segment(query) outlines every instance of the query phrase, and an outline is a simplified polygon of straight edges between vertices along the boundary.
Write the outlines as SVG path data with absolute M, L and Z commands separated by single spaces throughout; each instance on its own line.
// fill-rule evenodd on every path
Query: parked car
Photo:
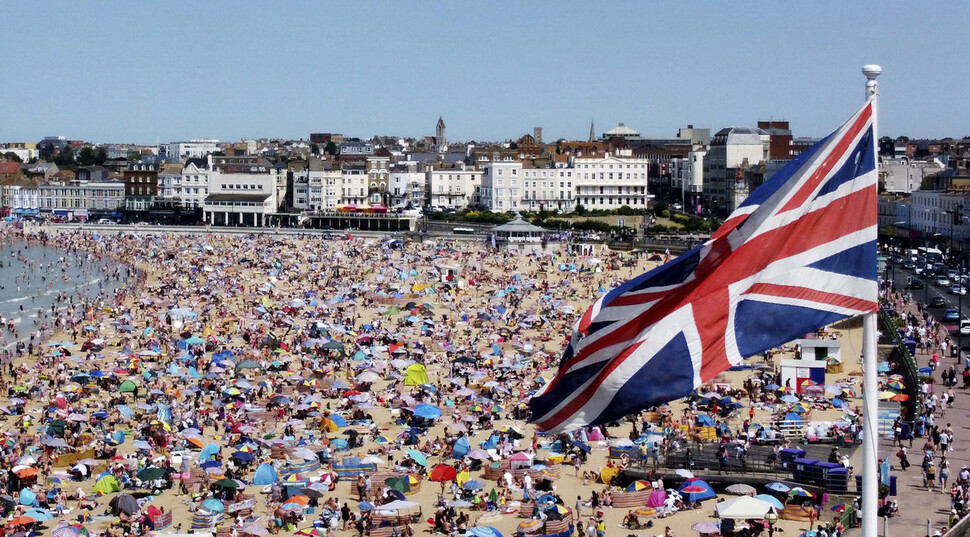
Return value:
M 959 311 L 955 308 L 949 308 L 945 310 L 943 316 L 943 320 L 948 321 L 956 321 L 960 319 Z

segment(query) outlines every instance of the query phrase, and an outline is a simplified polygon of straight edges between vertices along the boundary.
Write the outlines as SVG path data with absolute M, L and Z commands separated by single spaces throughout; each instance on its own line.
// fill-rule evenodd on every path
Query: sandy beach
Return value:
M 539 465 L 567 509 L 609 488 L 594 477 L 619 461 L 607 461 L 610 442 L 631 437 L 632 422 L 608 428 L 610 438 L 584 442 L 591 450 L 578 469 L 549 453 L 554 438 L 540 436 L 522 419 L 526 400 L 552 376 L 571 326 L 598 293 L 659 264 L 648 256 L 596 250 L 596 257 L 489 252 L 480 244 L 262 235 L 182 235 L 57 233 L 54 228 L 31 228 L 25 238 L 59 247 L 111 258 L 134 274 L 117 289 L 94 300 L 65 299 L 64 309 L 39 319 L 33 355 L 19 354 L 6 363 L 0 389 L 3 398 L 4 482 L 14 504 L 23 504 L 25 488 L 54 517 L 10 529 L 39 528 L 38 534 L 72 537 L 80 513 L 87 534 L 147 533 L 150 508 L 173 515 L 171 524 L 158 533 L 186 533 L 209 512 L 225 511 L 216 527 L 233 535 L 309 530 L 328 504 L 349 507 L 354 518 L 361 516 L 355 471 L 332 483 L 342 467 L 374 467 L 368 501 L 384 504 L 387 476 L 414 476 L 401 501 L 416 503 L 396 512 L 415 515 L 414 533 L 431 533 L 439 495 L 454 504 L 463 487 L 429 480 L 436 465 L 457 466 L 457 482 L 479 481 L 468 506 L 454 509 L 469 515 L 467 525 L 491 526 L 507 537 L 528 519 L 516 515 L 527 483 L 507 484 L 478 468 L 520 452 Z M 583 506 L 583 526 L 600 510 L 607 535 L 663 535 L 666 526 L 677 536 L 697 535 L 690 525 L 713 519 L 714 499 L 664 517 L 646 516 L 652 528 L 622 528 L 628 509 Z M 724 426 L 737 433 L 751 408 L 750 423 L 770 423 L 781 407 L 773 394 L 751 399 L 741 390 L 740 409 Z M 827 375 L 826 384 L 858 382 L 861 334 L 849 329 L 838 333 L 845 369 Z M 661 410 L 673 426 L 696 419 L 688 402 L 676 401 Z M 712 383 L 740 391 L 755 370 L 727 371 Z M 135 513 L 117 513 L 108 502 L 126 492 L 139 502 Z M 811 420 L 836 421 L 847 413 L 822 403 L 811 411 Z M 262 463 L 273 467 L 278 484 L 251 484 Z M 103 471 L 113 475 L 123 490 L 97 494 Z M 806 522 L 780 520 L 776 527 L 793 537 L 808 528 Z M 486 459 L 448 456 L 459 446 L 484 450 Z M 352 536 L 357 530 L 336 528 L 318 527 L 317 532 Z M 792 353 L 788 347 L 774 354 L 770 365 Z M 16 505 L 9 521 L 32 506 Z M 496 509 L 477 509 L 476 496 Z M 228 511 L 242 506 L 236 524 Z M 297 491 L 296 508 L 286 491 Z M 665 423 L 652 426 L 661 436 Z

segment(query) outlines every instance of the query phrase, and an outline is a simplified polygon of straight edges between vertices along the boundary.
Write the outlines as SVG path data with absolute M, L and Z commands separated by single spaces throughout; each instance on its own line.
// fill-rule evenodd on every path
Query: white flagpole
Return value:
M 876 312 L 864 315 L 863 324 L 863 429 L 862 496 L 861 500 L 862 520 L 862 537 L 877 537 L 878 469 L 878 408 L 876 334 L 877 326 Z M 872 135 L 874 152 L 878 147 L 877 124 L 877 103 L 878 87 L 876 79 L 881 73 L 881 67 L 877 65 L 865 65 L 862 70 L 867 79 L 866 86 L 866 99 L 872 99 Z M 875 153 L 876 167 L 878 173 L 878 153 Z

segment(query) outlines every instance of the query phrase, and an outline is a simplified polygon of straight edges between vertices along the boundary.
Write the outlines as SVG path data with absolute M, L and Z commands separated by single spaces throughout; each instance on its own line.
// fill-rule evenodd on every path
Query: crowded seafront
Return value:
M 800 438 L 775 438 L 774 425 L 794 411 L 806 422 L 833 424 L 825 432 L 806 427 L 806 435 L 858 438 L 858 362 L 848 359 L 806 398 L 784 389 L 775 373 L 777 361 L 795 354 L 790 345 L 717 377 L 696 397 L 642 413 L 637 420 L 581 431 L 572 437 L 545 437 L 525 422 L 527 399 L 551 377 L 572 323 L 601 291 L 657 265 L 659 256 L 613 252 L 598 244 L 593 256 L 491 251 L 479 243 L 275 234 L 163 234 L 144 229 L 103 234 L 41 226 L 4 229 L 4 237 L 115 261 L 105 272 L 117 286 L 96 295 L 63 297 L 60 308 L 38 315 L 30 343 L 12 349 L 4 363 L 4 478 L 10 516 L 6 530 L 71 537 L 75 534 L 169 533 L 386 535 L 430 532 L 514 535 L 603 534 L 670 535 L 718 534 L 714 505 L 745 495 L 769 495 L 786 512 L 805 513 L 805 519 L 779 519 L 771 529 L 761 521 L 738 522 L 737 534 L 765 534 L 770 529 L 794 536 L 837 518 L 837 503 L 794 484 L 705 490 L 696 481 L 668 482 L 673 471 L 653 464 L 689 447 L 699 461 L 715 452 L 722 466 L 682 468 L 675 475 L 731 474 L 728 467 L 745 468 L 752 439 L 771 437 L 770 458 L 786 447 L 798 448 Z M 858 329 L 827 333 L 841 342 L 843 356 L 859 356 L 862 346 Z M 623 481 L 623 469 L 648 472 L 642 481 Z M 853 466 L 851 448 L 833 455 L 840 465 Z

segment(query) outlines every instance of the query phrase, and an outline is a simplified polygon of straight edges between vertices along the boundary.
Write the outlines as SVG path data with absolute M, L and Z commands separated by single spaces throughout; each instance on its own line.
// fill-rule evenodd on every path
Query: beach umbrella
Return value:
M 325 531 L 321 532 L 318 528 L 314 527 L 308 527 L 299 530 L 295 532 L 295 535 L 306 537 L 325 537 Z
M 436 406 L 424 403 L 420 403 L 414 406 L 414 415 L 426 419 L 438 419 L 441 415 L 441 410 Z
M 767 489 L 777 492 L 786 493 L 790 491 L 791 487 L 779 482 L 772 482 L 765 485 Z
M 779 399 L 784 403 L 788 404 L 792 404 L 798 402 L 799 398 L 797 396 L 790 394 L 786 394 Z
M 753 497 L 756 499 L 764 501 L 772 505 L 776 510 L 780 510 L 784 508 L 784 504 L 774 496 L 767 494 L 758 494 Z
M 403 509 L 410 509 L 419 505 L 419 503 L 415 502 L 397 499 L 389 503 L 377 506 L 376 509 L 383 511 L 395 511 Z
M 31 508 L 22 515 L 31 518 L 38 522 L 44 522 L 53 519 L 54 515 L 48 511 L 43 509 L 37 508 Z
M 454 467 L 442 464 L 438 464 L 432 468 L 429 479 L 434 482 L 454 481 L 456 478 L 456 471 Z
M 213 485 L 218 487 L 227 488 L 233 488 L 231 489 L 239 488 L 239 484 L 236 480 L 230 479 L 223 479 L 216 481 Z
M 770 509 L 772 509 L 772 505 L 766 502 L 747 496 L 743 496 L 719 503 L 715 505 L 715 516 L 722 519 L 763 519 Z
M 134 497 L 126 493 L 120 493 L 109 501 L 109 506 L 115 510 L 130 515 L 138 512 L 139 508 L 138 504 Z
M 385 479 L 385 484 L 392 490 L 401 492 L 406 493 L 410 492 L 410 486 L 408 481 L 406 478 L 398 477 L 393 477 Z
M 239 533 L 251 535 L 264 536 L 268 534 L 268 532 L 265 528 L 260 525 L 256 523 L 249 523 L 240 527 L 238 530 Z
M 162 477 L 166 472 L 161 468 L 155 467 L 147 467 L 138 472 L 137 475 L 138 479 L 142 481 L 153 481 L 158 479 Z
M 720 523 L 712 521 L 703 521 L 692 524 L 690 527 L 691 530 L 696 531 L 700 533 L 707 534 L 719 533 L 720 529 Z
M 530 519 L 520 523 L 517 528 L 519 532 L 526 533 L 530 533 L 535 532 L 541 529 L 543 524 L 540 519 Z
M 80 537 L 80 529 L 70 525 L 66 525 L 62 526 L 58 526 L 53 529 L 51 533 L 51 537 Z
M 467 453 L 467 457 L 471 459 L 482 460 L 488 459 L 489 457 L 488 453 L 481 449 L 476 448 Z
M 750 485 L 742 484 L 735 484 L 730 486 L 726 489 L 729 493 L 737 495 L 741 495 L 754 496 L 756 493 L 756 489 Z
M 632 483 L 627 487 L 627 491 L 632 491 L 649 490 L 653 488 L 652 484 L 649 481 L 639 480 Z
M 357 506 L 358 510 L 362 512 L 368 512 L 373 510 L 375 506 L 371 503 L 367 501 L 362 501 L 357 504 Z
M 484 482 L 477 480 L 469 480 L 462 485 L 462 489 L 470 491 L 479 490 L 484 488 Z
M 426 455 L 415 449 L 409 449 L 406 455 L 417 463 L 422 466 L 426 466 L 427 462 Z
M 795 487 L 788 492 L 788 496 L 792 498 L 814 498 L 814 494 L 800 487 Z
M 5 526 L 13 527 L 17 526 L 28 525 L 36 523 L 34 519 L 24 516 L 18 516 L 7 521 Z
M 496 528 L 488 526 L 473 526 L 466 531 L 466 535 L 471 535 L 475 537 L 502 537 L 502 534 Z
M 224 512 L 225 508 L 223 502 L 217 499 L 213 498 L 205 499 L 201 504 L 202 508 L 213 513 L 220 513 Z

